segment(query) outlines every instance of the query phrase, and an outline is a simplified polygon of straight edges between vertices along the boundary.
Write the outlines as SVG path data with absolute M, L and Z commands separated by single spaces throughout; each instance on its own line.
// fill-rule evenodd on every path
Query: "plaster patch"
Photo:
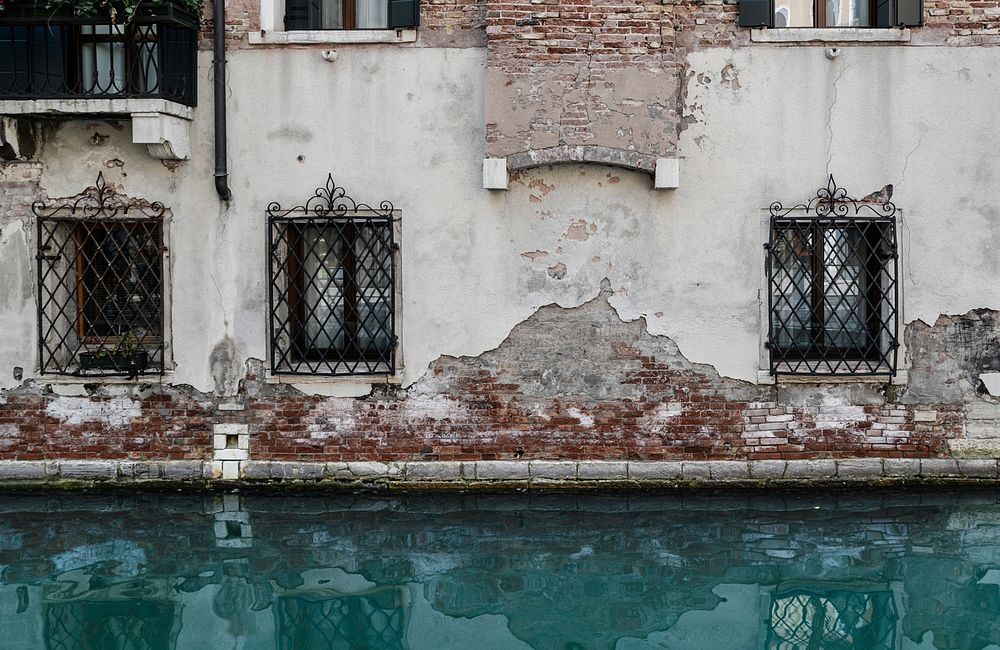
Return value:
M 549 256 L 549 252 L 538 250 L 533 251 L 525 251 L 520 255 L 532 261 L 536 261 Z
M 105 401 L 93 401 L 86 397 L 76 397 L 60 396 L 50 402 L 45 409 L 47 415 L 58 419 L 66 425 L 76 425 L 94 422 L 102 423 L 112 428 L 124 428 L 129 426 L 134 418 L 142 417 L 142 408 L 140 402 L 125 396 L 117 396 Z
M 596 226 L 589 225 L 585 220 L 577 219 L 572 221 L 568 229 L 564 232 L 563 237 L 565 239 L 579 241 L 586 241 L 596 229 Z

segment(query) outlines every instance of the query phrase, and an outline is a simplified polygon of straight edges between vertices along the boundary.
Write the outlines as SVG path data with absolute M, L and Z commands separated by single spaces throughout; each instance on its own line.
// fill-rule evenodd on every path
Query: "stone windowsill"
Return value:
M 755 28 L 751 30 L 751 38 L 752 42 L 771 43 L 843 43 L 848 42 L 869 43 L 888 42 L 905 43 L 910 41 L 910 30 L 906 28 L 848 28 Z
M 143 385 L 173 385 L 173 371 L 167 371 L 161 374 L 140 375 L 134 379 L 123 376 L 103 376 L 99 375 L 87 376 L 59 375 L 38 375 L 32 379 L 39 385 L 49 385 L 55 394 L 65 396 L 83 396 L 89 393 L 86 387 L 96 385 L 124 390 Z
M 135 113 L 158 113 L 186 120 L 193 120 L 193 108 L 172 101 L 151 98 L 141 99 L 74 98 L 70 99 L 4 100 L 0 100 L 0 114 L 5 115 L 128 115 Z
M 253 32 L 249 34 L 249 44 L 254 45 L 316 44 L 386 44 L 411 43 L 416 41 L 416 29 L 386 29 L 384 30 L 314 30 L 271 32 Z
M 841 375 L 792 375 L 784 374 L 776 376 L 771 375 L 768 369 L 758 370 L 757 383 L 762 385 L 785 384 L 881 384 L 904 385 L 908 383 L 908 374 L 906 370 L 897 370 L 895 374 L 891 376 L 886 375 L 874 376 L 860 376 L 847 374 Z
M 266 384 L 279 385 L 288 385 L 304 394 L 334 397 L 360 397 L 370 394 L 374 386 L 384 384 L 399 386 L 402 381 L 398 371 L 393 375 L 339 376 L 314 376 L 302 375 L 268 374 L 264 380 Z

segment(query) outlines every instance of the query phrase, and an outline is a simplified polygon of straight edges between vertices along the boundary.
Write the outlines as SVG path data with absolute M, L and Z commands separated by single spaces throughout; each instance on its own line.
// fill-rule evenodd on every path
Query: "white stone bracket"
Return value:
M 508 175 L 507 162 L 506 158 L 487 158 L 483 160 L 483 188 L 491 190 L 508 190 Z
M 675 158 L 656 158 L 654 177 L 654 189 L 677 189 L 679 186 L 679 159 Z
M 190 120 L 160 112 L 136 112 L 131 114 L 133 142 L 137 144 L 145 144 L 151 156 L 164 160 L 189 160 L 191 155 L 190 132 Z

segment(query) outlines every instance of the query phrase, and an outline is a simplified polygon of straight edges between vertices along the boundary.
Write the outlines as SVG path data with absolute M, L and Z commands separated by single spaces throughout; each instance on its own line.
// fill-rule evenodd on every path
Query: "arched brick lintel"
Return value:
M 583 145 L 564 145 L 553 147 L 526 151 L 507 156 L 508 168 L 512 170 L 521 170 L 544 165 L 570 163 L 595 163 L 609 165 L 654 174 L 657 160 L 657 156 L 630 150 L 599 146 Z

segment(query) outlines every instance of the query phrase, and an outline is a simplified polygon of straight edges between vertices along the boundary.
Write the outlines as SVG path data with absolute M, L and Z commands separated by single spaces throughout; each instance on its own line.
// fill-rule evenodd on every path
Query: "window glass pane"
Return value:
M 80 31 L 84 41 L 81 45 L 81 83 L 85 93 L 98 94 L 120 92 L 124 91 L 125 56 L 123 44 L 120 40 L 122 36 L 122 27 L 107 25 L 84 25 Z
M 783 26 L 792 27 L 814 27 L 814 5 L 812 0 L 781 0 L 780 4 L 775 2 L 775 27 Z M 784 22 L 784 25 L 779 24 L 780 20 Z
M 830 27 L 841 26 L 869 26 L 869 0 L 826 0 L 826 26 Z
M 387 28 L 387 14 L 388 2 L 385 0 L 356 0 L 356 27 L 360 29 Z
M 386 238 L 388 232 L 387 228 L 369 227 L 360 229 L 355 245 L 357 264 L 358 306 L 358 325 L 357 340 L 360 350 L 387 350 L 391 345 L 390 332 L 392 328 L 388 327 L 391 316 L 391 282 L 387 266 L 392 254 Z
M 865 299 L 869 276 L 862 260 L 867 257 L 863 252 L 864 243 L 861 232 L 855 228 L 828 228 L 824 235 L 824 267 L 825 283 L 824 287 L 825 341 L 828 346 L 839 348 L 864 350 L 868 345 L 868 334 L 866 324 L 869 318 L 868 305 Z
M 772 338 L 780 347 L 791 347 L 808 348 L 812 342 L 812 311 L 811 300 L 813 280 L 811 269 L 812 249 L 812 238 L 808 225 L 801 228 L 795 227 L 782 230 L 774 246 L 772 277 L 772 302 L 774 311 L 778 318 L 773 320 Z
M 343 0 L 322 0 L 321 21 L 321 29 L 344 29 L 343 16 Z
M 346 341 L 344 326 L 344 269 L 342 263 L 343 240 L 334 227 L 307 227 L 305 231 L 307 254 L 303 263 L 306 309 L 305 325 L 306 348 L 344 348 Z

